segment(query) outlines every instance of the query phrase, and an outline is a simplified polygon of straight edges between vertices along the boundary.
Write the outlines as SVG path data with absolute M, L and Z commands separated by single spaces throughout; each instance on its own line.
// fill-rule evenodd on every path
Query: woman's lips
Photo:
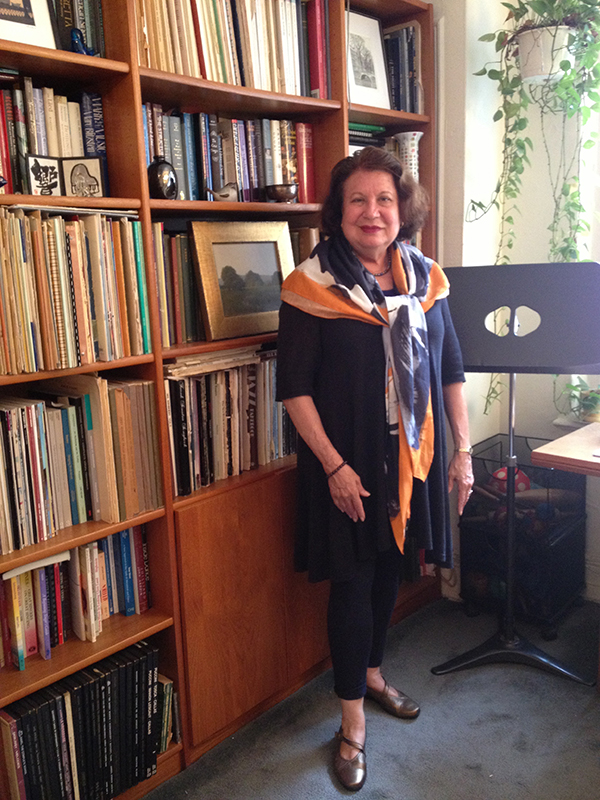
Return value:
M 362 226 L 361 228 L 362 232 L 369 234 L 376 233 L 380 231 L 381 230 L 379 227 L 375 226 Z

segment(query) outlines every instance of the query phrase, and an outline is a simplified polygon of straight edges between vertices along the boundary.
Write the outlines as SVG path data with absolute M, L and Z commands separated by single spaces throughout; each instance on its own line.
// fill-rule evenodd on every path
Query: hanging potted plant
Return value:
M 478 220 L 492 209 L 500 211 L 499 238 L 495 264 L 509 263 L 515 239 L 514 221 L 522 185 L 522 175 L 530 163 L 529 157 L 535 145 L 528 130 L 531 112 L 537 110 L 540 120 L 540 144 L 547 160 L 548 186 L 542 189 L 551 194 L 552 216 L 549 222 L 548 260 L 560 262 L 576 261 L 580 258 L 578 237 L 589 229 L 579 191 L 579 176 L 583 151 L 595 145 L 596 133 L 584 136 L 584 127 L 593 112 L 600 111 L 600 0 L 518 0 L 502 3 L 509 11 L 504 28 L 480 37 L 481 41 L 494 42 L 497 59 L 476 73 L 497 83 L 501 103 L 492 118 L 504 124 L 501 174 L 488 202 L 471 200 L 467 209 L 467 221 Z M 500 375 L 491 375 L 484 413 L 501 393 Z
M 494 42 L 498 60 L 476 73 L 497 82 L 501 101 L 493 119 L 504 123 L 502 172 L 489 202 L 470 201 L 466 219 L 478 219 L 493 207 L 501 211 L 500 234 L 496 263 L 509 263 L 514 240 L 514 216 L 521 187 L 521 176 L 529 163 L 529 155 L 534 146 L 532 139 L 526 135 L 531 107 L 537 108 L 541 121 L 541 142 L 547 155 L 548 173 L 553 202 L 553 214 L 550 223 L 549 261 L 579 260 L 578 234 L 588 229 L 579 193 L 579 174 L 581 151 L 594 145 L 595 135 L 584 138 L 583 127 L 593 111 L 600 111 L 600 0 L 519 0 L 501 3 L 510 11 L 504 28 L 481 37 L 481 41 Z M 560 147 L 550 148 L 549 120 L 556 117 L 560 118 Z M 536 60 L 534 50 L 542 41 L 542 34 L 547 41 L 545 54 Z M 568 120 L 573 120 L 575 135 L 571 131 Z M 558 158 L 552 158 L 552 151 L 560 153 Z M 525 40 L 531 35 L 533 44 Z M 541 72 L 540 61 L 546 69 Z

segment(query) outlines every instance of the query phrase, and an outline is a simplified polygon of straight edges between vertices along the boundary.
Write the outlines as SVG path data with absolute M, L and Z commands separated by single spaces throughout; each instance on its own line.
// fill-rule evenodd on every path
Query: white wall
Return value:
M 438 153 L 439 259 L 442 266 L 471 266 L 493 264 L 498 238 L 498 215 L 492 212 L 478 222 L 464 222 L 469 199 L 488 201 L 500 173 L 502 122 L 493 123 L 492 117 L 499 104 L 495 81 L 473 75 L 495 57 L 493 44 L 478 42 L 479 37 L 500 27 L 508 13 L 500 0 L 433 0 L 437 39 Z M 532 155 L 532 169 L 524 177 L 523 195 L 519 202 L 523 213 L 516 221 L 517 240 L 511 258 L 513 263 L 546 262 L 548 249 L 549 200 L 544 155 L 541 147 Z M 518 375 L 516 384 L 517 434 L 552 439 L 566 432 L 551 424 L 557 414 L 553 404 L 552 375 Z M 484 398 L 487 390 L 487 375 L 468 375 L 466 389 L 473 443 L 507 429 L 506 390 L 504 405 L 497 404 L 489 416 L 483 416 Z M 600 479 L 588 479 L 587 595 L 600 602 Z M 455 571 L 444 571 L 445 594 L 458 597 L 457 580 L 460 556 L 457 551 Z M 534 135 L 539 122 L 532 117 L 531 131 Z M 594 190 L 600 196 L 600 181 Z M 600 259 L 600 247 L 594 257 Z

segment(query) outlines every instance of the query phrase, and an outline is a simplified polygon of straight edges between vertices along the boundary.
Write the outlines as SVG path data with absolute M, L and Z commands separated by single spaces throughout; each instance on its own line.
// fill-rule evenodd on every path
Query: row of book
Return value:
M 41 381 L 32 387 L 29 397 L 5 396 L 0 403 L 0 550 L 3 555 L 50 539 L 61 529 L 87 521 L 100 520 L 113 523 L 132 518 L 163 505 L 157 433 L 154 383 L 146 380 L 109 381 L 96 375 L 68 375 L 58 380 Z
M 158 648 L 143 640 L 118 653 L 5 707 L 0 713 L 0 719 L 10 790 L 10 800 L 27 800 L 68 798 L 72 800 L 109 800 L 156 773 L 157 755 L 171 735 L 173 710 L 178 721 L 179 705 L 166 697 L 173 697 L 172 681 L 159 673 Z
M 418 21 L 410 22 L 384 28 L 383 35 L 391 98 L 391 107 L 396 110 L 419 114 L 423 114 L 423 95 L 421 77 L 421 30 Z
M 106 172 L 106 144 L 102 100 L 98 93 L 83 92 L 78 99 L 70 99 L 65 95 L 55 93 L 52 87 L 34 87 L 32 78 L 27 76 L 19 78 L 15 75 L 16 81 L 11 88 L 2 88 L 0 107 L 0 173 L 7 183 L 0 190 L 3 194 L 24 193 L 35 193 L 30 179 L 27 154 L 57 158 L 66 157 L 101 157 Z M 6 77 L 6 73 L 0 73 L 0 81 Z
M 177 495 L 185 495 L 215 481 L 239 474 L 296 452 L 296 432 L 282 403 L 275 401 L 276 351 L 259 351 L 255 346 L 177 359 L 173 364 L 165 365 L 165 387 L 174 483 Z
M 0 374 L 16 374 L 73 367 L 151 352 L 148 304 L 140 221 L 122 216 L 63 209 L 57 213 L 22 207 L 13 209 L 0 207 Z
M 117 613 L 127 616 L 144 613 L 151 605 L 145 526 L 136 526 L 105 538 L 19 567 L 4 573 L 0 582 L 0 666 L 11 664 L 19 670 L 25 669 L 25 659 L 38 653 L 45 661 L 51 658 L 52 648 L 65 642 L 73 633 L 81 640 L 95 642 L 102 631 L 104 622 Z
M 151 162 L 155 155 L 163 155 L 173 166 L 178 178 L 178 200 L 219 200 L 219 190 L 231 183 L 238 187 L 234 199 L 242 201 L 265 201 L 266 197 L 265 187 L 272 184 L 298 183 L 298 202 L 303 203 L 315 203 L 315 182 L 313 158 L 313 129 L 311 124 L 286 120 L 252 119 L 231 119 L 202 112 L 197 114 L 172 112 L 165 113 L 161 105 L 146 103 L 143 107 L 144 130 L 147 164 Z
M 329 59 L 328 0 L 196 0 L 169 0 L 168 4 L 153 0 L 137 0 L 138 59 L 141 66 L 218 82 L 287 94 L 311 96 L 323 99 L 331 96 Z

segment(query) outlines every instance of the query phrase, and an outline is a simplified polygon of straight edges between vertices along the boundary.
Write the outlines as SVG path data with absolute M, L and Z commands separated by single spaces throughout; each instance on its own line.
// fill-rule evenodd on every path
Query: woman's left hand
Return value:
M 465 506 L 472 492 L 472 488 L 474 481 L 472 466 L 472 460 L 469 453 L 459 452 L 455 452 L 449 466 L 449 491 L 450 493 L 456 484 L 458 488 L 458 512 L 461 516 Z

